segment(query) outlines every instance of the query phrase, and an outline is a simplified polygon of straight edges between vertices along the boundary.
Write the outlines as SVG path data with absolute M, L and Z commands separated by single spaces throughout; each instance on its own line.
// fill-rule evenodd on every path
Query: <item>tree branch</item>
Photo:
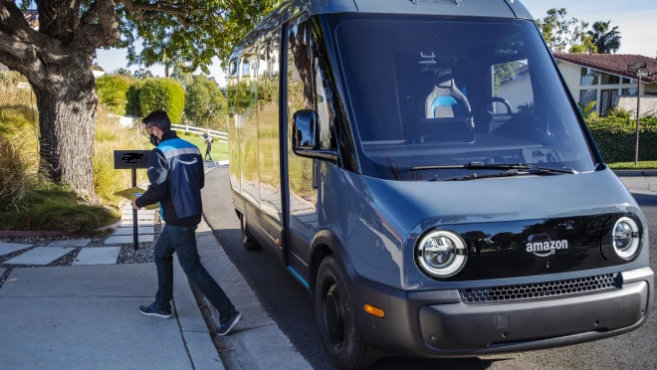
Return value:
M 123 3 L 128 11 L 134 11 L 142 14 L 147 11 L 161 12 L 169 14 L 175 17 L 178 22 L 186 29 L 189 27 L 184 17 L 187 13 L 192 11 L 201 10 L 201 8 L 195 9 L 191 9 L 177 6 L 177 4 L 166 1 L 157 1 L 153 4 L 149 3 L 142 3 L 136 0 L 121 0 L 121 3 Z
M 16 37 L 26 43 L 35 45 L 41 48 L 47 47 L 51 40 L 48 36 L 40 33 L 30 27 L 21 11 L 12 0 L 0 0 L 0 30 L 4 31 L 8 34 Z
M 9 68 L 18 72 L 27 77 L 31 84 L 38 87 L 42 85 L 45 78 L 45 67 L 40 59 L 38 58 L 37 53 L 33 46 L 23 41 L 19 38 L 0 29 L 0 62 Z
M 96 0 L 90 7 L 88 11 L 82 16 L 80 30 L 76 35 L 76 39 L 85 42 L 94 49 L 103 46 L 108 46 L 112 45 L 118 41 L 120 37 L 119 25 L 116 14 L 115 5 L 114 0 Z M 93 22 L 98 18 L 98 23 Z

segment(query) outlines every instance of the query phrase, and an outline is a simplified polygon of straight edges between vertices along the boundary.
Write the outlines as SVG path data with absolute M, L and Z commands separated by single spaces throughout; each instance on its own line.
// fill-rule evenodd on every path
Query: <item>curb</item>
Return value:
M 13 237 L 25 238 L 38 237 L 49 237 L 68 236 L 72 236 L 69 233 L 60 231 L 18 231 L 4 230 L 0 230 L 0 238 Z
M 224 160 L 220 161 L 204 161 L 204 166 L 206 165 L 210 168 L 228 166 L 229 164 L 229 160 Z
M 657 170 L 613 170 L 613 171 L 617 176 L 636 177 L 644 176 L 645 177 L 653 177 L 657 176 Z

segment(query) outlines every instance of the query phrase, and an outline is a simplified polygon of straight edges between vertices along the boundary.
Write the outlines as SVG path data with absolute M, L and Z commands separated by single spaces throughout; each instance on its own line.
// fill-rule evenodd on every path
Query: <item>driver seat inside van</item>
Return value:
M 427 96 L 424 103 L 424 117 L 416 123 L 416 136 L 420 142 L 474 142 L 474 122 L 471 107 L 466 97 L 456 84 L 451 69 L 442 68 L 436 71 L 436 82 Z

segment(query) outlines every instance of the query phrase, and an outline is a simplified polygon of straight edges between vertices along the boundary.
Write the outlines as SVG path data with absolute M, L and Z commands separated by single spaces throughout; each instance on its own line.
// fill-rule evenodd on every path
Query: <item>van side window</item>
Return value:
M 288 35 L 288 66 L 287 87 L 288 109 L 289 120 L 291 120 L 294 113 L 299 110 L 304 109 L 314 109 L 314 98 L 312 78 L 312 68 L 310 60 L 310 44 L 307 23 L 303 23 L 293 25 L 289 28 Z
M 327 57 L 323 53 L 308 21 L 292 23 L 288 29 L 288 74 L 287 78 L 288 104 L 288 117 L 290 121 L 295 111 L 303 109 L 313 109 L 317 112 L 320 126 L 320 148 L 325 149 L 332 149 L 336 147 L 333 127 L 336 113 L 333 104 L 334 97 L 327 79 L 326 67 Z
M 336 118 L 336 114 L 335 97 L 333 93 L 331 81 L 328 79 L 333 77 L 327 65 L 329 59 L 320 46 L 325 44 L 318 41 L 318 35 L 313 34 L 312 43 L 312 57 L 315 84 L 316 110 L 318 116 L 320 127 L 320 146 L 324 149 L 336 149 L 336 142 L 334 132 L 334 122 Z

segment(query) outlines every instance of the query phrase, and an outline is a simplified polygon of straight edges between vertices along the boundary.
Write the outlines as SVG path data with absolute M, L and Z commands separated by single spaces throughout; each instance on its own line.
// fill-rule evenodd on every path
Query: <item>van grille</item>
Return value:
M 537 299 L 557 296 L 561 297 L 601 291 L 620 287 L 620 275 L 616 273 L 566 280 L 529 284 L 483 288 L 465 289 L 459 290 L 460 295 L 463 302 L 469 304 L 475 304 L 493 302 L 502 302 Z

